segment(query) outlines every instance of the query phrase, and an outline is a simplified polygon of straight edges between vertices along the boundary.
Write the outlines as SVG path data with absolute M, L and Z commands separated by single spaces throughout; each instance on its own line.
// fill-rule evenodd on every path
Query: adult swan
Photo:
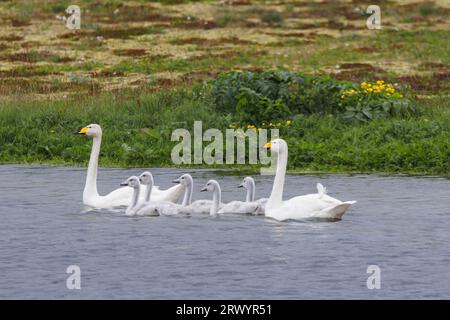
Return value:
M 286 142 L 281 139 L 275 139 L 264 146 L 269 149 L 277 155 L 277 167 L 272 192 L 265 208 L 265 216 L 273 218 L 280 221 L 292 219 L 296 220 L 312 218 L 341 219 L 346 211 L 355 201 L 351 201 L 343 202 L 327 195 L 324 187 L 318 183 L 318 193 L 298 196 L 283 202 L 283 191 L 288 155 L 288 148 Z
M 81 129 L 78 133 L 84 135 L 89 136 L 93 138 L 93 143 L 87 173 L 86 183 L 83 193 L 83 203 L 87 206 L 97 208 L 108 208 L 120 206 L 129 206 L 132 200 L 133 189 L 129 187 L 123 187 L 115 190 L 104 196 L 99 196 L 97 188 L 98 161 L 102 138 L 102 130 L 100 126 L 95 123 Z M 152 197 L 154 201 L 169 201 L 173 202 L 177 201 L 185 189 L 182 185 L 177 185 L 166 190 L 159 190 L 159 187 L 153 187 L 152 192 Z M 140 199 L 144 201 L 145 193 L 145 188 L 141 188 Z

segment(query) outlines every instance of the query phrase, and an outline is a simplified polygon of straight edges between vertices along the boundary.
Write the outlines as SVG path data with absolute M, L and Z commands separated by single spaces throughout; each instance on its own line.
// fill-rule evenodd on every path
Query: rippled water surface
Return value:
M 215 299 L 230 298 L 249 299 L 352 298 L 450 298 L 450 181 L 442 178 L 387 177 L 374 175 L 324 175 L 288 176 L 286 180 L 285 197 L 315 192 L 316 182 L 324 183 L 331 195 L 342 200 L 359 200 L 339 222 L 278 222 L 262 217 L 236 216 L 151 217 L 127 218 L 120 209 L 114 212 L 102 211 L 83 212 L 81 198 L 86 169 L 37 166 L 0 166 L 0 298 L 122 298 Z M 211 171 L 192 170 L 197 190 L 210 178 L 216 178 L 222 185 L 224 201 L 243 199 L 242 190 L 236 188 L 243 177 L 226 175 Z M 101 169 L 99 177 L 99 190 L 105 193 L 117 187 L 120 182 L 132 174 L 139 174 L 141 170 Z M 81 290 L 67 290 L 66 285 L 66 267 L 77 264 L 81 269 Z M 155 183 L 165 188 L 171 185 L 170 181 L 184 171 L 176 169 L 153 169 Z M 368 265 L 378 265 L 381 271 L 381 290 L 369 290 L 366 285 Z M 255 176 L 258 197 L 269 195 L 273 177 Z M 195 192 L 195 198 L 211 195 Z

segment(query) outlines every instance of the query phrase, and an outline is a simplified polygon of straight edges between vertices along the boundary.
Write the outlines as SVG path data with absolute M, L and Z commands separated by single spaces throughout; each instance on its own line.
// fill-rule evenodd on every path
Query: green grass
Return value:
M 301 27 L 319 17 L 333 20 L 335 15 L 354 9 L 355 3 L 324 2 L 309 4 L 281 1 L 252 2 L 251 6 L 224 6 L 213 0 L 136 0 L 130 5 L 118 0 L 80 0 L 79 5 L 90 13 L 83 15 L 83 30 L 74 33 L 68 31 L 37 35 L 35 26 L 53 21 L 56 14 L 62 14 L 71 1 L 48 0 L 43 4 L 33 1 L 0 1 L 0 6 L 7 15 L 3 21 L 10 25 L 0 36 L 3 40 L 2 55 L 5 65 L 0 74 L 0 162 L 86 164 L 90 150 L 90 139 L 71 134 L 79 127 L 94 122 L 100 123 L 105 132 L 101 163 L 110 166 L 171 166 L 170 152 L 174 144 L 169 142 L 172 130 L 179 127 L 192 128 L 193 120 L 202 120 L 205 128 L 213 127 L 225 130 L 233 121 L 232 117 L 217 111 L 209 98 L 197 100 L 190 87 L 149 94 L 153 91 L 204 80 L 220 72 L 235 70 L 284 70 L 316 75 L 330 75 L 335 78 L 357 82 L 382 79 L 394 83 L 422 99 L 419 103 L 420 116 L 398 119 L 375 120 L 366 124 L 348 123 L 338 115 L 318 115 L 296 116 L 291 127 L 282 129 L 282 135 L 289 142 L 291 170 L 303 172 L 377 172 L 449 175 L 449 96 L 450 32 L 441 21 L 448 17 L 448 10 L 432 2 L 417 3 L 411 0 L 407 6 L 392 3 L 383 12 L 384 29 L 370 32 L 363 25 L 365 18 L 346 21 L 357 28 L 348 28 L 337 34 L 334 24 L 316 22 L 317 30 Z M 179 28 L 203 29 L 200 15 L 187 23 L 185 12 L 177 12 L 175 4 L 198 2 L 199 10 L 207 9 L 218 28 L 212 27 L 205 42 L 176 44 L 189 39 L 179 35 Z M 130 82 L 108 75 L 114 72 L 121 77 L 151 75 L 148 82 L 133 82 L 137 91 L 125 93 L 101 93 L 101 90 L 129 90 Z M 117 56 L 115 51 L 146 47 L 148 54 L 137 57 Z M 160 85 L 158 80 L 167 80 L 168 72 L 174 84 Z M 152 47 L 163 47 L 162 53 L 155 56 Z M 60 47 L 67 47 L 70 55 L 61 55 Z M 102 77 L 90 76 L 94 72 L 104 72 Z M 220 41 L 225 33 L 231 37 Z M 100 34 L 105 38 L 101 41 L 97 39 Z M 116 89 L 121 81 L 125 86 Z M 69 99 L 56 100 L 66 95 Z
M 218 113 L 209 97 L 198 98 L 199 91 L 186 88 L 173 91 L 137 95 L 131 92 L 118 95 L 107 94 L 99 97 L 90 97 L 73 100 L 50 102 L 17 101 L 0 105 L 0 163 L 13 163 L 87 164 L 91 146 L 89 138 L 72 134 L 78 129 L 90 123 L 100 123 L 104 131 L 101 159 L 101 166 L 141 167 L 162 166 L 172 166 L 170 154 L 175 142 L 170 142 L 170 135 L 175 128 L 192 129 L 194 120 L 203 120 L 203 131 L 209 128 L 227 129 L 231 121 L 228 117 Z M 315 115 L 294 117 L 293 126 L 281 128 L 281 136 L 287 140 L 289 145 L 289 162 L 291 170 L 306 172 L 379 172 L 421 174 L 449 176 L 450 148 L 450 114 L 444 98 L 428 101 L 434 108 L 425 108 L 421 116 L 416 118 L 373 121 L 367 124 L 351 124 L 334 115 L 324 116 Z M 235 168 L 249 168 L 236 165 Z

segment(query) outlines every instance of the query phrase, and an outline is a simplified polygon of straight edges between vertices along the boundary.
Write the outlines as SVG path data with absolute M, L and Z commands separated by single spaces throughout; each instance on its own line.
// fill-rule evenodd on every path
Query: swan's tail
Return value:
M 321 183 L 317 183 L 317 187 L 318 193 L 319 195 L 323 195 L 327 194 L 327 190 Z
M 353 204 L 357 202 L 355 201 L 347 201 L 338 205 L 322 210 L 319 216 L 322 218 L 341 219 L 342 219 L 342 217 L 345 213 L 351 206 Z

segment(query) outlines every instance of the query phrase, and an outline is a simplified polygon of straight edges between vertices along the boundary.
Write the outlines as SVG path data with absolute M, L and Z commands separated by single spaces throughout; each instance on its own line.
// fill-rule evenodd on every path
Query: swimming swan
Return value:
M 83 201 L 84 205 L 96 208 L 109 208 L 119 206 L 128 206 L 131 202 L 133 192 L 133 188 L 125 187 L 119 188 L 104 196 L 99 196 L 97 188 L 98 161 L 102 138 L 102 130 L 100 126 L 96 124 L 92 124 L 82 129 L 77 133 L 88 136 L 93 137 L 93 143 L 88 167 L 85 187 L 83 193 Z M 183 186 L 178 185 L 166 190 L 160 190 L 159 187 L 152 187 L 153 200 L 176 202 L 183 192 Z M 139 197 L 140 199 L 144 200 L 144 190 L 141 190 Z
M 180 178 L 185 185 L 187 191 L 185 194 L 185 198 L 182 202 L 186 201 L 186 205 L 181 209 L 181 213 L 190 214 L 205 214 L 210 213 L 211 207 L 213 204 L 213 200 L 207 200 L 203 199 L 192 202 L 192 198 L 194 183 L 192 176 L 189 174 L 183 174 Z M 219 202 L 219 210 L 223 205 L 223 203 Z
M 202 192 L 208 191 L 213 192 L 213 197 L 212 204 L 210 207 L 210 214 L 211 216 L 215 216 L 218 212 L 220 203 L 221 203 L 221 189 L 219 183 L 215 180 L 209 180 L 205 186 L 205 187 L 200 190 Z
M 138 177 L 134 176 L 132 176 L 120 184 L 122 186 L 127 187 L 131 187 L 133 191 L 132 198 L 131 202 L 126 210 L 125 214 L 128 216 L 134 216 L 137 214 L 137 210 L 140 192 L 140 181 Z M 156 215 L 158 214 L 154 214 L 152 215 Z
M 264 212 L 261 204 L 254 201 L 255 195 L 255 184 L 253 178 L 249 177 L 245 177 L 243 181 L 244 182 L 237 187 L 242 187 L 247 190 L 246 201 L 232 201 L 224 205 L 218 212 L 220 214 L 226 213 L 249 214 L 257 215 L 258 214 L 263 214 Z
M 158 216 L 159 214 L 158 212 L 149 208 L 149 206 L 152 204 L 151 199 L 154 182 L 153 175 L 148 171 L 141 174 L 138 179 L 141 185 L 145 186 L 144 199 L 140 202 L 135 205 L 129 215 L 143 215 Z M 164 203 L 169 203 L 173 204 L 174 203 L 164 201 Z
M 247 190 L 246 201 L 247 202 L 255 202 L 259 204 L 260 206 L 260 210 L 255 214 L 261 214 L 263 215 L 265 211 L 265 206 L 268 200 L 268 198 L 261 198 L 257 200 L 255 200 L 255 182 L 253 178 L 249 176 L 244 178 L 243 183 L 238 186 L 238 188 L 243 188 Z
M 264 145 L 277 155 L 277 169 L 271 194 L 265 209 L 265 216 L 273 218 L 280 221 L 291 219 L 324 218 L 335 219 L 341 219 L 346 211 L 355 201 L 351 201 L 343 202 L 326 195 L 326 189 L 320 184 L 318 184 L 318 193 L 299 196 L 283 201 L 282 197 L 288 156 L 288 147 L 286 143 L 283 139 L 276 139 Z

